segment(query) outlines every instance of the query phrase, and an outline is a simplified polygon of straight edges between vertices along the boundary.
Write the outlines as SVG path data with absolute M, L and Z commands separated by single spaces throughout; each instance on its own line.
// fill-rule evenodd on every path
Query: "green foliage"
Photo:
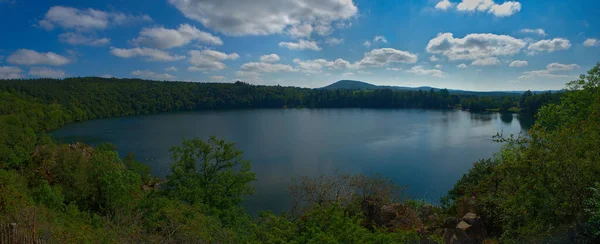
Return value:
M 589 232 L 590 238 L 596 242 L 600 242 L 600 183 L 596 183 L 595 186 L 589 189 L 593 194 L 585 201 L 586 205 L 586 209 L 585 210 L 589 217 L 586 224 L 587 232 Z
M 521 241 L 540 241 L 554 239 L 575 242 L 584 242 L 587 238 L 582 234 L 570 240 L 567 234 L 572 231 L 581 232 L 580 226 L 590 219 L 593 224 L 595 212 L 586 211 L 586 199 L 594 199 L 589 188 L 597 182 L 600 171 L 600 121 L 599 64 L 578 80 L 568 84 L 568 89 L 559 104 L 552 104 L 540 109 L 536 125 L 524 137 L 505 139 L 508 143 L 494 159 L 479 162 L 461 179 L 449 193 L 446 202 L 451 212 L 460 213 L 462 209 L 473 207 L 478 214 L 482 215 L 489 232 L 501 237 L 505 241 L 516 240 Z M 474 201 L 468 201 L 472 196 Z
M 197 138 L 190 140 L 184 140 L 181 146 L 176 146 L 171 149 L 173 162 L 171 166 L 171 175 L 167 176 L 168 181 L 165 188 L 166 194 L 172 198 L 180 199 L 190 204 L 204 204 L 211 208 L 220 209 L 228 209 L 241 205 L 244 196 L 252 194 L 254 190 L 248 183 L 256 180 L 255 173 L 251 172 L 250 162 L 242 158 L 242 152 L 238 150 L 233 143 L 218 139 L 214 137 L 210 137 L 207 143 Z

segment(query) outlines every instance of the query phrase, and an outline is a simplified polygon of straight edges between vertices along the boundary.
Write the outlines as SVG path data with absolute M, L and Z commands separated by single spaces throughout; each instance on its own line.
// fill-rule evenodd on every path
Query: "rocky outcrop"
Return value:
M 442 234 L 444 243 L 451 244 L 473 244 L 480 243 L 487 238 L 487 234 L 483 224 L 480 217 L 473 213 L 467 213 L 462 219 L 452 218 L 447 218 L 444 222 L 442 227 L 444 228 Z

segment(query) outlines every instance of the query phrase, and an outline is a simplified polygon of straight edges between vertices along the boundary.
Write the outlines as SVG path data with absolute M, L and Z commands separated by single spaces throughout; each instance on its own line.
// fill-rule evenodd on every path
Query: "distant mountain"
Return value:
M 351 80 L 341 80 L 334 83 L 319 89 L 334 90 L 340 89 L 355 90 L 366 90 L 381 89 L 404 90 L 408 90 L 417 91 L 419 90 L 428 91 L 432 89 L 435 91 L 441 90 L 441 88 L 429 87 L 430 86 L 414 87 L 390 86 L 379 86 L 361 81 Z M 525 92 L 523 91 L 491 91 L 487 92 L 462 90 L 448 89 L 449 92 L 453 94 L 468 95 L 475 95 L 496 96 L 519 95 Z M 542 93 L 547 91 L 531 91 L 534 93 Z M 550 91 L 553 92 L 558 92 L 556 91 Z
M 341 80 L 320 89 L 332 90 L 341 89 L 357 90 L 368 89 L 379 89 L 381 88 L 377 86 L 372 84 L 360 81 L 350 80 Z

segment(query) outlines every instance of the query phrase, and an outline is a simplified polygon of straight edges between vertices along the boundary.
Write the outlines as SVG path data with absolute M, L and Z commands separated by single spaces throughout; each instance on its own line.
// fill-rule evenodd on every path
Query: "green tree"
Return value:
M 171 149 L 173 162 L 171 166 L 171 174 L 167 177 L 168 182 L 165 190 L 168 196 L 193 204 L 200 203 L 216 209 L 227 209 L 238 206 L 242 203 L 244 196 L 252 194 L 254 190 L 248 183 L 255 181 L 255 173 L 251 171 L 250 162 L 242 158 L 242 152 L 238 150 L 233 143 L 218 139 L 211 136 L 207 142 L 201 140 L 197 138 L 190 140 L 184 140 L 181 146 L 176 146 Z

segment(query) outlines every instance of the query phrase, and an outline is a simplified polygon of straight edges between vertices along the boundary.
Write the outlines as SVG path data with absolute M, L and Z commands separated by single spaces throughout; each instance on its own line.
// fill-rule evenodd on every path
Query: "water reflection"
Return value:
M 182 137 L 189 138 L 198 137 L 204 139 L 211 135 L 233 141 L 244 151 L 244 157 L 251 161 L 258 180 L 255 184 L 257 190 L 255 195 L 247 199 L 246 206 L 252 213 L 266 208 L 275 212 L 288 210 L 287 185 L 292 177 L 313 176 L 332 173 L 336 169 L 349 173 L 378 172 L 400 184 L 408 186 L 410 195 L 435 202 L 450 189 L 457 180 L 472 167 L 473 162 L 490 156 L 502 146 L 492 141 L 492 136 L 498 133 L 518 133 L 530 123 L 515 115 L 508 117 L 495 113 L 471 113 L 463 111 L 360 109 L 275 109 L 268 110 L 211 111 L 130 117 L 92 121 L 68 126 L 52 133 L 56 138 L 82 141 L 92 144 L 107 141 L 116 145 L 121 155 L 132 152 L 140 159 L 152 166 L 154 175 L 167 176 L 169 168 L 169 147 L 180 144 Z
M 500 118 L 502 122 L 508 125 L 510 125 L 512 123 L 513 119 L 516 115 L 517 114 L 509 113 L 500 113 Z

